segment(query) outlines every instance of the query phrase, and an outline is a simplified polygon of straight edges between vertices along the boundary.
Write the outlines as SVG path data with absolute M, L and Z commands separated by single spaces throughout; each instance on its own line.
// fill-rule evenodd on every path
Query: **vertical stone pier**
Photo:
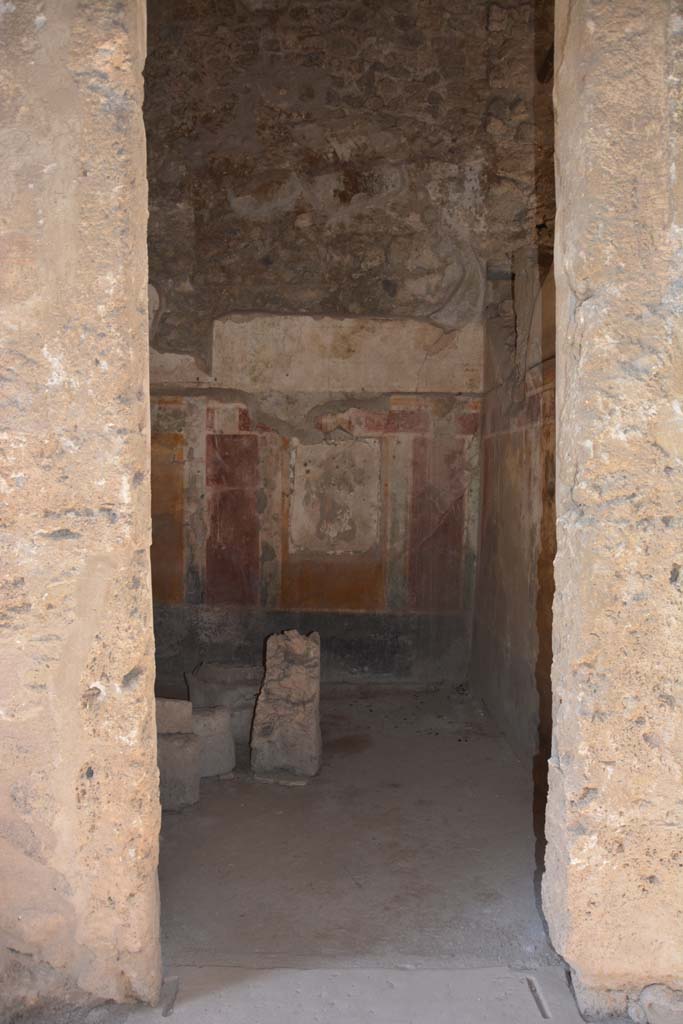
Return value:
M 145 140 L 141 113 L 145 31 L 145 0 L 48 0 L 26 3 L 0 3 L 0 180 L 0 330 L 2 353 L 0 412 L 0 563 L 3 577 L 0 598 L 0 1017 L 47 999 L 155 1000 L 160 984 L 157 877 L 159 812 L 153 692 L 153 647 L 148 550 L 150 541 Z
M 554 943 L 573 969 L 580 1003 L 593 1014 L 630 1011 L 637 1021 L 646 1019 L 641 989 L 655 983 L 664 1002 L 683 982 L 683 331 L 683 180 L 681 76 L 683 72 L 683 4 L 666 0 L 559 0 L 556 18 L 556 74 L 558 210 L 555 263 L 558 291 L 558 548 L 554 618 L 554 746 L 551 760 L 544 905 Z

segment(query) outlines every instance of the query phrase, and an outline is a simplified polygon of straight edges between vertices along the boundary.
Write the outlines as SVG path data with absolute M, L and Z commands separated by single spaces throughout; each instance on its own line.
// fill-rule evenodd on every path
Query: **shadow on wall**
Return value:
M 556 529 L 555 476 L 556 445 L 555 440 L 555 386 L 553 373 L 553 414 L 543 426 L 541 444 L 543 463 L 541 482 L 541 517 L 537 566 L 537 595 L 536 618 L 537 631 L 536 682 L 538 698 L 538 748 L 534 761 L 533 781 L 534 785 L 533 818 L 536 843 L 536 893 L 540 908 L 540 886 L 545 860 L 545 819 L 548 789 L 548 765 L 552 744 L 552 624 L 554 589 L 554 561 L 557 548 Z M 534 59 L 537 86 L 535 90 L 535 149 L 538 222 L 544 224 L 547 211 L 552 210 L 554 221 L 547 225 L 547 237 L 542 248 L 547 260 L 549 254 L 547 245 L 554 237 L 555 188 L 554 165 L 554 113 L 551 88 L 554 77 L 554 0 L 535 0 L 535 48 Z M 556 342 L 554 270 L 551 260 L 541 287 L 545 286 L 547 302 L 541 313 L 541 357 L 555 362 Z
M 545 851 L 545 817 L 548 788 L 548 761 L 551 755 L 552 737 L 552 690 L 551 685 L 552 653 L 552 611 L 554 592 L 554 561 L 556 549 L 555 468 L 555 425 L 553 420 L 542 428 L 549 434 L 542 441 L 543 470 L 542 475 L 542 508 L 536 569 L 537 583 L 536 623 L 538 640 L 535 675 L 538 698 L 538 748 L 534 758 L 533 772 L 534 792 L 533 814 L 536 843 L 536 870 L 537 896 L 540 892 L 540 882 L 544 867 Z
M 552 255 L 554 204 L 552 80 L 553 74 L 553 6 L 545 0 L 535 0 L 534 79 L 533 93 L 535 234 L 531 241 L 515 250 L 511 257 L 488 262 L 488 319 L 485 347 L 481 447 L 482 484 L 478 567 L 471 667 L 472 685 L 511 744 L 533 773 L 534 795 L 533 815 L 537 846 L 537 879 L 543 870 L 544 821 L 552 727 L 551 695 L 553 568 L 555 549 L 555 296 Z

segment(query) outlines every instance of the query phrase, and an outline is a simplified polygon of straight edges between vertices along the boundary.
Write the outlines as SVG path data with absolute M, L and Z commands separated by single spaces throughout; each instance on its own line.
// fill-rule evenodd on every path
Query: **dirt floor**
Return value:
M 550 947 L 538 909 L 531 779 L 489 722 L 465 695 L 390 693 L 368 697 L 357 691 L 323 703 L 324 765 L 319 777 L 303 787 L 287 787 L 254 782 L 245 771 L 203 784 L 200 804 L 181 813 L 164 815 L 161 851 L 162 938 L 166 980 L 160 1006 L 156 1010 L 102 1007 L 69 1019 L 95 1024 L 159 1019 L 172 1013 L 180 1024 L 314 1024 L 447 1024 L 528 1024 L 534 1020 L 579 1021 L 561 962 Z

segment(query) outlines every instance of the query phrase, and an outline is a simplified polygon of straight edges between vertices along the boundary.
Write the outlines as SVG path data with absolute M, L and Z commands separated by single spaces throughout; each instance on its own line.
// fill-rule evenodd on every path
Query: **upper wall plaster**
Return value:
M 214 326 L 210 372 L 203 370 L 194 357 L 151 350 L 151 374 L 154 385 L 218 386 L 257 395 L 270 392 L 315 393 L 324 394 L 404 392 L 413 393 L 480 394 L 482 381 L 483 331 L 481 324 L 472 324 L 459 331 L 447 332 L 432 324 L 411 320 L 354 319 L 301 316 L 247 315 L 219 319 Z
M 453 330 L 483 318 L 485 267 L 492 255 L 500 259 L 536 237 L 548 240 L 552 213 L 541 168 L 552 155 L 547 140 L 539 130 L 534 68 L 546 75 L 551 43 L 533 28 L 547 16 L 548 4 L 507 0 L 427 0 L 416 5 L 405 0 L 329 0 L 303 4 L 197 0 L 150 0 L 150 54 L 145 71 L 151 205 L 150 230 L 150 278 L 159 298 L 153 340 L 157 348 L 194 353 L 208 363 L 214 321 L 236 311 L 314 313 L 332 316 L 419 317 Z

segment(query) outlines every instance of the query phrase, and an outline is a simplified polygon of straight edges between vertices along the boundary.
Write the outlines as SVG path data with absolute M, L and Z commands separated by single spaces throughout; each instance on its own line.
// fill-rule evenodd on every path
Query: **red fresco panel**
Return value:
M 410 533 L 409 584 L 412 608 L 423 611 L 455 611 L 460 609 L 462 602 L 462 569 L 464 530 L 464 510 L 466 479 L 464 469 L 464 449 L 462 439 L 454 438 L 448 442 L 416 437 L 413 448 L 413 487 Z
M 428 434 L 431 428 L 431 420 L 427 409 L 398 409 L 388 412 L 385 433 L 397 433 Z
M 206 596 L 209 604 L 253 605 L 258 603 L 259 589 L 259 532 L 255 490 L 230 489 L 213 492 L 209 499 L 209 528 L 206 552 Z
M 152 434 L 151 445 L 151 458 L 152 536 L 151 559 L 152 582 L 154 599 L 161 603 L 182 603 L 184 595 L 184 535 L 183 531 L 185 486 L 184 479 L 184 451 L 182 434 L 177 433 Z
M 206 469 L 208 524 L 206 551 L 206 601 L 213 604 L 254 605 L 259 601 L 260 554 L 259 519 L 257 507 L 257 488 L 259 483 L 258 450 L 258 438 L 254 436 L 211 435 L 207 435 L 207 456 Z
M 253 435 L 208 434 L 206 453 L 206 479 L 208 487 L 247 488 L 254 488 L 258 486 L 258 438 Z

